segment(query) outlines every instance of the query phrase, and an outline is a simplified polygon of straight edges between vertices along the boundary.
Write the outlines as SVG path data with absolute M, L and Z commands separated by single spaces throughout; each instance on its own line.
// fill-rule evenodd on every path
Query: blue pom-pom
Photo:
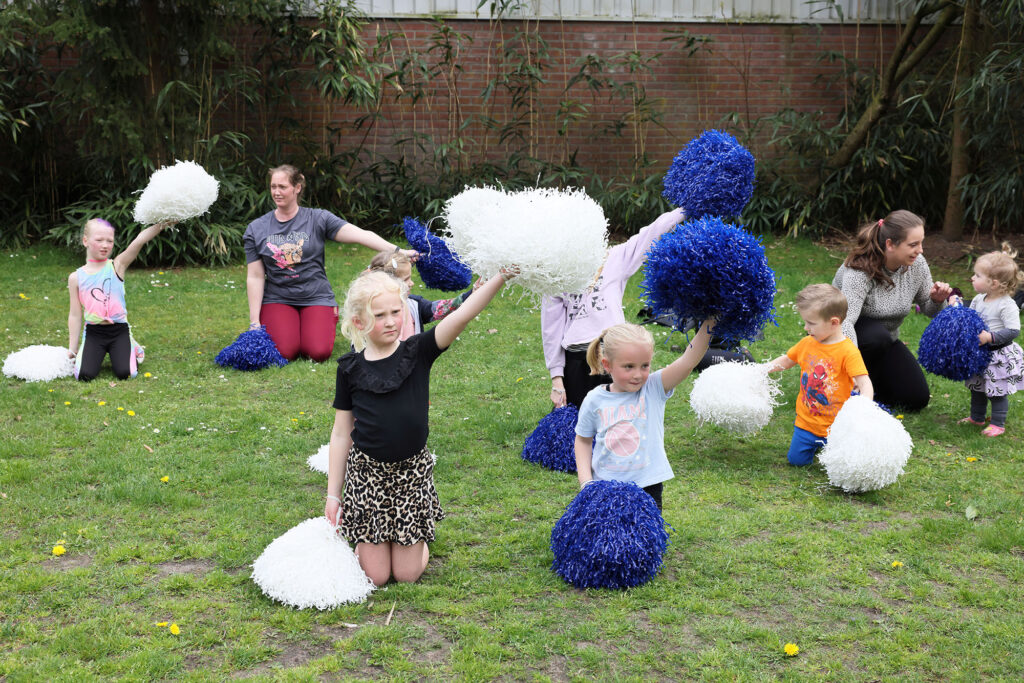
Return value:
M 694 218 L 709 216 L 731 217 L 739 215 L 752 197 L 755 177 L 754 158 L 733 136 L 721 131 L 709 130 L 689 142 L 675 157 L 664 179 L 663 196 L 676 206 L 685 209 L 687 217 Z
M 553 528 L 550 546 L 555 558 L 551 568 L 563 579 L 579 588 L 611 588 L 620 589 L 643 584 L 655 576 L 661 567 L 668 540 L 664 521 L 653 498 L 634 483 L 611 481 L 594 481 L 582 489 Z
M 535 430 L 527 437 L 521 454 L 523 459 L 553 470 L 576 473 L 576 466 L 574 445 L 575 439 L 575 428 L 578 418 L 578 410 L 574 405 L 569 404 L 551 412 L 540 420 Z
M 426 226 L 413 218 L 407 217 L 403 219 L 403 227 L 407 240 L 412 248 L 421 254 L 415 264 L 423 282 L 429 288 L 450 291 L 465 289 L 470 285 L 472 278 L 472 271 L 459 260 L 442 239 L 430 233 Z
M 986 329 L 984 322 L 976 311 L 967 306 L 949 306 L 938 313 L 923 332 L 918 349 L 918 358 L 922 366 L 929 372 L 952 380 L 963 381 L 983 371 L 991 362 L 991 352 L 989 348 L 978 344 L 978 335 Z
M 214 360 L 218 365 L 244 371 L 255 371 L 271 366 L 283 366 L 289 362 L 281 355 L 264 326 L 260 328 L 246 331 L 240 334 L 234 342 L 220 351 Z
M 659 238 L 648 251 L 642 288 L 644 296 L 653 310 L 653 317 L 673 316 L 677 322 L 676 328 L 683 332 L 687 319 L 701 321 L 710 317 L 718 319 L 713 333 L 728 342 L 755 339 L 768 321 L 776 324 L 774 312 L 775 279 L 759 240 L 739 227 L 727 224 L 715 216 L 690 221 Z

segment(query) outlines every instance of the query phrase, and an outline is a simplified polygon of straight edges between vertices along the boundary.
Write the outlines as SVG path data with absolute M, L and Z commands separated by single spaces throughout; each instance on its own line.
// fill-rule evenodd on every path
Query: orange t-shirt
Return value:
M 796 416 L 795 425 L 817 436 L 825 437 L 837 413 L 849 397 L 854 386 L 853 378 L 868 373 L 861 355 L 854 343 L 845 337 L 841 342 L 822 344 L 809 335 L 788 350 L 786 356 L 799 365 L 801 374 L 801 388 L 796 404 Z

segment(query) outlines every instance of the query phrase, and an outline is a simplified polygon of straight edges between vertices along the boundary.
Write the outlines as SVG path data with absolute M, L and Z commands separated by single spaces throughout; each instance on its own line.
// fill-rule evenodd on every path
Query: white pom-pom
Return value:
M 302 609 L 313 607 L 322 610 L 331 609 L 342 604 L 363 602 L 374 589 L 373 584 L 360 567 L 357 558 L 346 542 L 340 538 L 326 519 L 321 517 L 305 520 L 272 542 L 253 564 L 252 579 L 269 598 Z
M 175 165 L 159 169 L 153 173 L 134 210 L 134 221 L 144 225 L 170 221 L 181 221 L 204 214 L 217 198 L 219 182 L 197 163 L 188 161 L 178 161 Z
M 316 453 L 307 458 L 307 464 L 311 470 L 323 473 L 328 475 L 329 457 L 329 444 L 323 444 Z
M 902 473 L 913 448 L 912 440 L 900 421 L 884 411 L 871 400 L 861 396 L 854 396 L 847 400 L 837 415 L 828 434 L 826 446 L 818 453 L 819 460 L 825 468 L 831 484 L 849 492 L 870 491 L 880 489 L 896 481 Z
M 68 350 L 62 347 L 45 345 L 33 345 L 7 355 L 3 365 L 3 374 L 8 377 L 15 377 L 29 382 L 42 381 L 48 381 L 73 375 L 74 371 L 74 360 L 68 357 Z
M 504 266 L 517 265 L 520 273 L 512 282 L 540 296 L 582 291 L 592 284 L 604 260 L 607 249 L 607 220 L 600 206 L 582 190 L 530 189 L 517 192 L 506 192 L 490 188 L 470 188 L 446 201 L 444 212 L 449 231 L 446 241 L 453 252 L 474 271 L 484 276 L 494 276 Z
M 764 364 L 726 362 L 712 365 L 701 372 L 695 381 L 690 396 L 690 406 L 701 422 L 710 422 L 740 434 L 751 434 L 761 429 L 769 423 L 780 392 L 778 381 L 770 376 Z

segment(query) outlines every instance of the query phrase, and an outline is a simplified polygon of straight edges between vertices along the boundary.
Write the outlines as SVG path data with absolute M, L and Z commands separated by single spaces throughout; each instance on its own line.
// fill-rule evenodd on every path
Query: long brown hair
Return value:
M 924 226 L 924 219 L 910 211 L 896 210 L 887 215 L 884 219 L 864 225 L 859 229 L 856 245 L 844 261 L 845 266 L 865 272 L 876 282 L 889 286 L 894 285 L 885 268 L 886 252 L 886 242 L 890 241 L 895 245 L 901 244 L 906 238 L 908 232 L 915 228 Z

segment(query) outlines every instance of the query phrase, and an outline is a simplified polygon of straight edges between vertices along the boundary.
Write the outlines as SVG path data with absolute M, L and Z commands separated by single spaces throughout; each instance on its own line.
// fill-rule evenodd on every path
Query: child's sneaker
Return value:
M 991 424 L 983 430 L 982 429 L 981 435 L 988 437 L 995 437 L 999 436 L 1003 434 L 1006 428 L 992 424 Z
M 979 426 L 984 426 L 985 424 L 984 420 L 982 421 L 975 421 L 972 417 L 968 416 L 968 417 L 963 418 L 958 421 L 959 424 L 967 424 Z

